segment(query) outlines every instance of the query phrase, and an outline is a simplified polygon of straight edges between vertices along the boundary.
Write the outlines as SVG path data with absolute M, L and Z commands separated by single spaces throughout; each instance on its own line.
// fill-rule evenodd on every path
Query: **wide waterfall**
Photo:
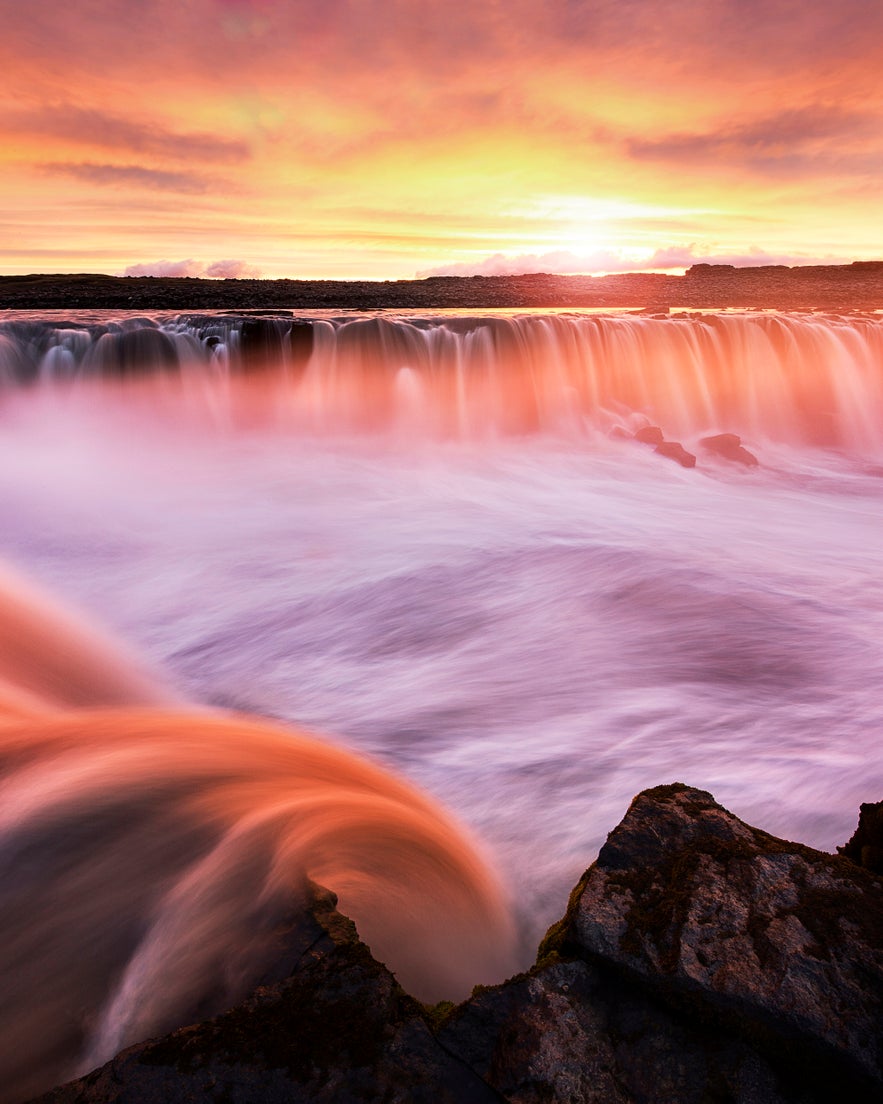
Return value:
M 829 850 L 852 834 L 858 805 L 883 794 L 883 481 L 883 317 L 878 315 L 650 314 L 156 314 L 81 313 L 0 315 L 0 557 L 14 566 L 0 580 L 0 752 L 3 762 L 0 856 L 4 864 L 3 975 L 11 1000 L 9 1101 L 109 1054 L 116 1046 L 237 996 L 265 968 L 275 924 L 308 874 L 337 892 L 371 943 L 406 979 L 442 996 L 531 963 L 541 931 L 562 914 L 568 892 L 638 789 L 676 780 L 709 789 L 740 816 L 776 834 Z M 696 463 L 683 467 L 653 441 L 679 442 Z M 497 871 L 502 894 L 467 839 L 471 831 Z M 741 453 L 702 443 L 724 433 L 741 439 Z M 506 954 L 513 922 L 518 953 Z
M 577 435 L 588 430 L 608 431 L 621 421 L 642 414 L 674 439 L 729 428 L 748 438 L 877 452 L 883 447 L 879 413 L 883 399 L 883 319 L 872 315 L 841 318 L 750 314 L 649 317 L 633 314 L 581 316 L 561 313 L 543 316 L 335 317 L 174 316 L 117 318 L 78 324 L 33 320 L 0 324 L 0 380 L 7 385 L 59 383 L 92 379 L 177 378 L 187 390 L 208 389 L 205 401 L 215 417 L 236 417 L 246 402 L 242 379 L 259 377 L 274 418 L 296 429 L 318 432 L 410 431 L 439 438 L 474 438 L 537 433 Z

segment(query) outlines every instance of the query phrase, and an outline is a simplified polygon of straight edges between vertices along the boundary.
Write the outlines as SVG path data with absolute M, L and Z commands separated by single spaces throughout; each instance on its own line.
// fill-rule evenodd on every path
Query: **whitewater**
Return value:
M 268 718 L 370 759 L 419 787 L 457 817 L 499 877 L 520 937 L 516 965 L 527 966 L 543 929 L 561 914 L 569 890 L 639 789 L 677 779 L 709 790 L 738 816 L 773 833 L 829 850 L 852 834 L 859 804 L 883 793 L 883 320 L 879 316 L 546 314 L 346 316 L 159 315 L 139 318 L 94 313 L 0 316 L 0 557 L 125 642 L 170 700 Z M 628 436 L 650 423 L 697 456 L 696 468 L 684 468 Z M 702 437 L 735 432 L 760 463 L 749 468 L 702 449 Z

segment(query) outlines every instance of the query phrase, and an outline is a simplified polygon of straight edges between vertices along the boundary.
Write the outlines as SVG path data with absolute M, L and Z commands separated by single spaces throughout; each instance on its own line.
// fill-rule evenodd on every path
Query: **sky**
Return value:
M 423 275 L 547 272 L 680 271 L 693 262 L 803 264 L 883 259 L 883 4 L 865 0 L 293 0 L 0 0 L 0 273 L 85 272 L 228 277 L 397 279 Z

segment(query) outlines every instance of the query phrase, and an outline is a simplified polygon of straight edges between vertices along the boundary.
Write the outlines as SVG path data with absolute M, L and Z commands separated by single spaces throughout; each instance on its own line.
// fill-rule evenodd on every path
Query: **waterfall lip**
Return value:
M 307 310 L 246 308 L 242 310 L 129 312 L 37 312 L 26 318 L 0 317 L 0 384 L 7 395 L 17 385 L 76 386 L 88 380 L 106 381 L 106 389 L 154 379 L 152 396 L 142 387 L 145 404 L 196 414 L 228 429 L 283 427 L 299 433 L 372 435 L 407 440 L 493 439 L 546 433 L 589 445 L 593 436 L 628 440 L 642 418 L 661 428 L 668 451 L 677 442 L 690 454 L 699 438 L 735 432 L 756 448 L 765 443 L 832 449 L 873 457 L 883 453 L 879 412 L 883 407 L 883 317 L 865 313 L 681 310 L 661 314 L 632 309 Z

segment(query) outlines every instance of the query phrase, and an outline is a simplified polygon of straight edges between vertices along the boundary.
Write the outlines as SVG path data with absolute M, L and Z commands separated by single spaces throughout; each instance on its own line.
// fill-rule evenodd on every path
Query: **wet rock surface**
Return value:
M 654 452 L 662 457 L 673 460 L 681 466 L 687 468 L 693 468 L 696 464 L 696 456 L 685 449 L 681 443 L 670 441 L 663 441 L 655 447 Z
M 646 444 L 659 445 L 663 443 L 664 437 L 662 430 L 659 426 L 649 425 L 640 428 L 634 435 L 634 440 Z
M 426 1009 L 406 995 L 358 939 L 351 923 L 334 911 L 334 896 L 318 891 L 312 911 L 317 935 L 285 981 L 259 989 L 249 1001 L 218 1018 L 126 1050 L 101 1069 L 40 1098 L 48 1104 L 149 1103 L 156 1101 L 491 1101 L 611 1104 L 731 1101 L 743 1104 L 821 1104 L 832 1100 L 879 1101 L 883 1095 L 883 879 L 846 856 L 829 855 L 772 837 L 740 821 L 705 792 L 677 784 L 640 793 L 572 894 L 567 913 L 545 936 L 535 967 L 501 985 L 478 989 L 460 1006 Z M 882 804 L 862 807 L 871 832 Z
M 756 456 L 742 446 L 741 439 L 738 435 L 730 433 L 722 433 L 700 439 L 700 444 L 704 450 L 719 456 L 724 459 L 742 464 L 749 467 L 758 466 L 758 460 Z

